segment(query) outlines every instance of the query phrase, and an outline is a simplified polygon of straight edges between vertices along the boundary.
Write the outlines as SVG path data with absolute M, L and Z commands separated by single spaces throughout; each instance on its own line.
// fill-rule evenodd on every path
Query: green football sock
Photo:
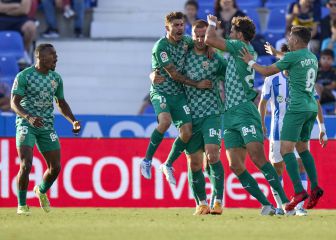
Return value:
M 212 188 L 212 192 L 210 201 L 210 205 L 211 209 L 213 207 L 216 196 L 216 190 L 214 186 L 215 182 L 214 184 L 214 178 L 211 174 L 210 169 L 210 164 L 207 164 L 205 170 L 205 171 L 207 174 L 209 178 Z
M 25 190 L 17 190 L 17 194 L 18 202 L 19 206 L 23 206 L 26 205 L 26 201 L 27 191 Z
M 197 196 L 196 191 L 196 187 L 193 183 L 192 185 L 192 172 L 189 166 L 188 168 L 188 182 L 193 195 L 197 205 L 199 205 L 200 202 Z
M 238 176 L 238 178 L 245 190 L 247 191 L 254 197 L 263 205 L 271 205 L 271 204 L 267 199 L 263 193 L 260 189 L 255 179 L 251 176 L 247 170 L 246 169 L 243 173 Z
M 173 144 L 172 148 L 165 163 L 165 165 L 171 167 L 174 162 L 181 154 L 185 149 L 187 145 L 187 143 L 184 143 L 181 139 L 180 137 L 177 137 Z
M 271 163 L 268 162 L 262 166 L 261 169 L 266 179 L 274 190 L 277 192 L 283 204 L 289 202 L 283 189 L 281 185 L 281 183 L 277 174 Z
M 51 183 L 43 181 L 42 182 L 39 186 L 39 191 L 44 194 L 49 190 L 53 183 L 53 182 Z
M 293 184 L 295 193 L 299 193 L 303 191 L 304 191 L 304 189 L 302 185 L 300 177 L 298 164 L 294 153 L 292 152 L 290 153 L 288 153 L 283 156 L 283 159 L 286 165 L 286 167 L 288 174 L 290 177 Z
M 203 175 L 202 168 L 201 170 L 194 172 L 191 171 L 191 180 L 192 188 L 194 188 L 196 196 L 197 196 L 199 203 L 202 201 L 206 200 L 205 182 L 204 173 Z
M 210 182 L 212 183 L 216 193 L 216 199 L 221 200 L 221 202 L 223 198 L 224 182 L 224 171 L 223 166 L 221 161 L 219 159 L 219 161 L 213 164 L 210 164 L 211 176 L 214 179 Z
M 307 150 L 299 154 L 308 176 L 311 184 L 311 189 L 314 189 L 317 185 L 318 187 L 317 174 L 314 159 L 309 150 Z
M 146 159 L 148 160 L 152 160 L 153 156 L 161 142 L 162 142 L 164 136 L 165 135 L 161 133 L 156 129 L 155 129 L 152 134 L 150 140 L 150 142 L 147 149 L 146 154 Z

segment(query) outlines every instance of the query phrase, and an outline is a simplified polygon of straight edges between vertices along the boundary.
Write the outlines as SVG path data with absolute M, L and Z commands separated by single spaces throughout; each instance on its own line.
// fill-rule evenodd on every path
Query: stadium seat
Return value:
M 0 77 L 10 77 L 14 78 L 19 71 L 19 67 L 16 60 L 13 56 L 3 56 L 1 57 L 0 58 Z
M 200 19 L 207 20 L 207 15 L 210 14 L 214 14 L 213 8 L 212 4 L 211 6 L 199 6 L 198 14 L 198 18 Z
M 12 56 L 16 58 L 17 59 L 21 59 L 19 58 L 23 57 L 24 49 L 23 41 L 22 37 L 18 32 L 12 31 L 0 31 L 0 56 Z
M 322 107 L 323 114 L 331 115 L 335 113 L 335 103 L 326 103 L 321 105 Z
M 284 33 L 271 32 L 267 32 L 263 34 L 265 35 L 264 36 L 267 42 L 269 42 L 272 46 L 276 46 L 276 42 L 280 39 L 282 39 L 284 37 Z
M 274 60 L 274 57 L 269 55 L 264 55 L 266 56 L 258 56 L 257 61 L 257 63 L 260 65 L 264 65 L 262 66 L 268 65 L 266 66 L 273 64 Z
M 328 16 L 330 12 L 329 8 L 326 7 L 322 7 L 321 10 L 321 18 L 323 18 L 327 16 L 327 14 Z
M 236 2 L 239 8 L 241 9 L 247 7 L 251 8 L 254 7 L 254 8 L 261 7 L 262 5 L 262 1 L 260 0 L 237 0 Z
M 286 9 L 284 8 L 272 8 L 270 12 L 268 25 L 267 30 L 267 32 L 278 33 L 285 33 L 286 23 Z
M 256 9 L 257 8 L 249 7 L 244 7 L 246 8 L 241 8 L 241 9 L 246 15 L 252 19 L 256 26 L 256 32 L 259 33 L 260 31 L 259 15 Z
M 284 8 L 286 9 L 290 3 L 294 2 L 294 0 L 269 0 L 265 3 L 265 7 L 270 8 L 268 9 L 276 8 L 280 8 L 278 7 Z

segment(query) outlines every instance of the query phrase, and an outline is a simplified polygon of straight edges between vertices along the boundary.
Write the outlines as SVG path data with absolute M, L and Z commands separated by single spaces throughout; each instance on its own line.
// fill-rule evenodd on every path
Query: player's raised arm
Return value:
M 170 63 L 164 67 L 165 70 L 169 75 L 172 79 L 183 84 L 191 86 L 196 88 L 203 89 L 208 89 L 212 88 L 212 82 L 209 80 L 204 80 L 197 82 L 192 80 L 178 72 L 174 64 Z
M 213 47 L 219 49 L 223 51 L 226 51 L 226 46 L 225 39 L 221 37 L 218 36 L 216 32 L 216 26 L 218 26 L 220 24 L 217 19 L 217 17 L 212 15 L 208 15 L 207 19 L 209 24 L 207 28 L 205 39 L 205 42 L 208 46 Z
M 240 51 L 241 56 L 240 57 L 240 58 L 251 67 L 264 76 L 270 76 L 280 72 L 281 70 L 278 68 L 277 68 L 275 64 L 273 64 L 269 66 L 262 66 L 258 64 L 253 60 L 253 57 L 245 48 Z

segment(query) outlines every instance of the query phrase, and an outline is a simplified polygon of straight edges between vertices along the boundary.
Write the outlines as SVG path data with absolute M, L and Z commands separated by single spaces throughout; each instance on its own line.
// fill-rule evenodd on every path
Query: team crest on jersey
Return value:
M 183 48 L 185 52 L 188 51 L 188 46 L 189 45 L 185 44 L 184 43 Z
M 209 62 L 207 61 L 203 61 L 202 64 L 203 69 L 207 70 L 209 67 Z
M 284 100 L 283 96 L 279 95 L 277 98 L 277 102 L 282 103 Z
M 161 103 L 160 105 L 161 109 L 165 109 L 166 107 L 166 103 Z
M 169 60 L 168 55 L 166 52 L 162 52 L 160 53 L 160 57 L 162 61 L 163 62 L 167 62 Z
M 51 80 L 52 90 L 53 88 L 53 90 L 57 88 L 57 81 L 55 80 Z

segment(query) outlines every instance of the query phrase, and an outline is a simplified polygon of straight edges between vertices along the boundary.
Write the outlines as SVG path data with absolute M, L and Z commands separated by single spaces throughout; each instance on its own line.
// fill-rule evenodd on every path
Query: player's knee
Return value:
M 239 175 L 243 173 L 246 169 L 245 167 L 240 164 L 230 164 L 230 166 L 229 166 L 231 170 L 234 174 L 238 176 Z
M 189 165 L 192 172 L 196 172 L 202 169 L 202 163 L 197 162 L 195 161 L 196 162 L 191 161 Z
M 191 138 L 192 134 L 192 130 L 187 128 L 183 129 L 185 130 L 181 130 L 180 137 L 181 138 L 183 142 L 187 143 Z
M 49 170 L 50 170 L 51 175 L 56 176 L 60 173 L 61 169 L 61 164 L 59 163 L 52 165 Z
M 159 121 L 158 128 L 160 130 L 162 131 L 160 132 L 165 132 L 167 131 L 171 124 L 171 120 L 168 118 L 163 118 Z
M 30 172 L 32 167 L 32 163 L 29 161 L 23 161 L 20 166 L 20 170 L 22 174 L 27 175 L 29 175 Z
M 219 154 L 217 152 L 211 151 L 209 152 L 207 152 L 206 155 L 208 160 L 210 164 L 214 164 L 218 162 L 219 160 Z

